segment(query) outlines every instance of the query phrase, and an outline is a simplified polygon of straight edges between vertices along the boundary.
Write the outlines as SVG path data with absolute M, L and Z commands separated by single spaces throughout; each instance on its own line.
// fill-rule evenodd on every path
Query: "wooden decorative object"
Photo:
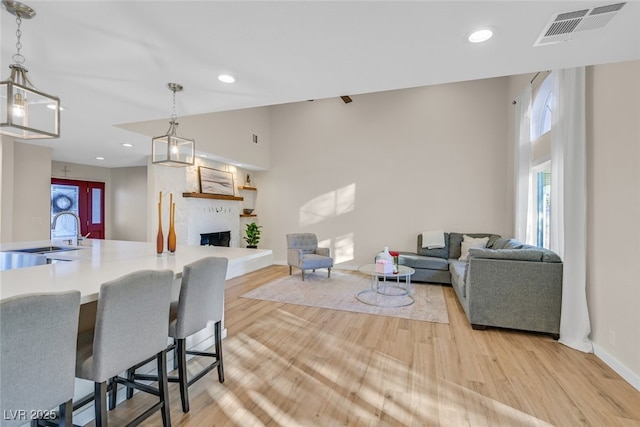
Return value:
M 159 193 L 158 212 L 158 222 L 157 245 L 157 254 L 160 255 L 163 253 L 164 247 L 164 239 L 162 229 L 162 192 Z
M 173 196 L 170 192 L 170 220 L 169 226 L 168 241 L 167 245 L 169 252 L 174 253 L 176 249 L 176 245 L 175 222 L 175 204 L 173 201 Z

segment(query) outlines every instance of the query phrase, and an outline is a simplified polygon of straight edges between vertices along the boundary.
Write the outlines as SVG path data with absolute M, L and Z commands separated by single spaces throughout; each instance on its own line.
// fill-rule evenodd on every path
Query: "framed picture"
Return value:
M 200 193 L 223 195 L 228 195 L 232 196 L 235 195 L 235 187 L 232 173 L 200 166 L 199 166 L 198 170 L 200 189 Z

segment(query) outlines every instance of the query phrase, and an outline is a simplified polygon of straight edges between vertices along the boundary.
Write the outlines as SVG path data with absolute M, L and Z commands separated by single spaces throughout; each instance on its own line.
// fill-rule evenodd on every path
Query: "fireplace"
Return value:
M 231 235 L 231 231 L 224 231 L 220 232 L 217 232 L 200 234 L 201 238 L 200 245 L 207 245 L 229 247 L 230 245 Z

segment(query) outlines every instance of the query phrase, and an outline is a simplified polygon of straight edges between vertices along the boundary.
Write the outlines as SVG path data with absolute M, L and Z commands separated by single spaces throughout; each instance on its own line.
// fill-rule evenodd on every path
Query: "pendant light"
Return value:
M 16 62 L 9 66 L 11 74 L 8 79 L 0 82 L 0 134 L 27 140 L 32 139 L 55 138 L 59 137 L 60 101 L 58 97 L 47 94 L 36 89 L 30 81 L 27 75 L 28 71 L 24 65 L 25 59 L 21 52 L 21 24 L 23 19 L 32 19 L 36 13 L 31 7 L 16 1 L 2 0 L 3 6 L 8 12 L 16 17 L 17 28 L 16 35 L 17 39 L 16 46 L 17 51 L 12 58 Z
M 177 83 L 168 83 L 167 86 L 173 93 L 173 113 L 171 117 L 169 128 L 166 135 L 155 137 L 152 140 L 152 163 L 170 166 L 185 166 L 194 165 L 195 161 L 195 140 L 177 135 L 177 129 L 178 125 L 177 118 L 175 111 L 175 93 L 183 90 L 183 86 Z

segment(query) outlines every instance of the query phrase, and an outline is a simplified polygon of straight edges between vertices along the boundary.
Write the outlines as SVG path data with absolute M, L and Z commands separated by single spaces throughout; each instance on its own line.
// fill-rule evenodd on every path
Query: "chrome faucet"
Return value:
M 53 217 L 53 218 L 51 226 L 51 230 L 54 230 L 56 228 L 56 224 L 59 217 L 66 214 L 73 216 L 76 220 L 77 224 L 77 234 L 76 238 L 77 240 L 77 244 L 80 245 L 80 243 L 84 238 L 81 233 L 81 221 L 79 217 L 76 213 L 69 211 L 63 211 L 58 213 Z

